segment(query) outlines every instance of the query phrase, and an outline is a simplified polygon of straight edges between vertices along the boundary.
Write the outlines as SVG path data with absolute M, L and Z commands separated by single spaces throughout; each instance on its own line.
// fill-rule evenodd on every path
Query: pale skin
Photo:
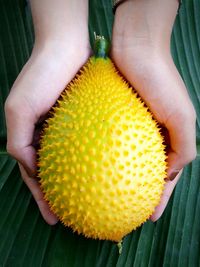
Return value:
M 170 52 L 170 41 L 171 33 L 179 3 L 175 0 L 129 0 L 120 5 L 117 9 L 114 22 L 112 41 L 111 56 L 117 67 L 138 92 L 147 104 L 157 120 L 168 130 L 170 141 L 170 150 L 168 156 L 167 182 L 159 205 L 150 219 L 156 221 L 162 214 L 180 176 L 181 169 L 196 157 L 195 130 L 195 123 L 196 117 L 194 108 L 191 102 L 184 84 L 173 62 Z M 32 54 L 14 84 L 5 104 L 8 137 L 7 150 L 12 156 L 18 160 L 23 180 L 31 191 L 46 222 L 52 225 L 58 221 L 57 217 L 51 212 L 47 203 L 44 199 L 37 180 L 34 176 L 36 172 L 36 152 L 32 144 L 35 125 L 48 111 L 55 102 L 62 91 L 80 68 L 87 60 L 91 53 L 88 30 L 88 0 L 62 0 L 58 1 L 52 0 L 32 0 L 31 4 L 36 38 Z

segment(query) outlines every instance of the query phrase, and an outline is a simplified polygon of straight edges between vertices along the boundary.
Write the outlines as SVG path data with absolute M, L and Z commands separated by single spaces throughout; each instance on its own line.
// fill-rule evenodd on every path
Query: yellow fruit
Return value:
M 49 203 L 52 210 L 66 226 L 70 226 L 73 230 L 83 234 L 87 237 L 119 241 L 127 234 L 147 220 L 158 204 L 163 190 L 166 173 L 166 157 L 162 137 L 157 123 L 140 98 L 120 75 L 109 58 L 91 57 L 83 68 L 63 93 L 52 113 L 52 117 L 48 119 L 43 135 L 39 152 L 39 174 L 41 185 L 46 199 Z

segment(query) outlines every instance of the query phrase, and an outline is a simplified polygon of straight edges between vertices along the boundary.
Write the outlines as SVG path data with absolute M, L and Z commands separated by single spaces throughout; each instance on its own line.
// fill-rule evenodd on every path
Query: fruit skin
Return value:
M 41 186 L 47 200 L 52 210 L 66 226 L 70 226 L 75 231 L 87 237 L 119 241 L 126 235 L 146 221 L 159 203 L 164 186 L 164 179 L 166 175 L 166 158 L 163 141 L 158 124 L 152 117 L 152 115 L 139 97 L 119 74 L 111 60 L 100 58 L 91 57 L 86 64 L 62 94 L 61 99 L 57 101 L 57 106 L 53 108 L 52 117 L 48 119 L 41 141 L 41 147 L 38 152 L 39 158 L 39 174 Z

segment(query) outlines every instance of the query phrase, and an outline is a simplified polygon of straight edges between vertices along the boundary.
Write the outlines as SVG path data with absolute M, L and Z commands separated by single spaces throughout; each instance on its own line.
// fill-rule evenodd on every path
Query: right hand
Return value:
M 196 158 L 196 133 L 195 129 L 196 115 L 195 110 L 190 99 L 183 81 L 174 64 L 170 51 L 170 46 L 171 34 L 178 7 L 178 1 L 171 0 L 169 1 L 158 1 L 150 0 L 148 1 L 142 0 L 136 1 L 127 1 L 120 5 L 117 9 L 114 22 L 111 54 L 113 60 L 120 71 L 142 98 L 149 108 L 158 122 L 165 128 L 168 153 L 167 156 L 167 180 L 160 203 L 151 217 L 153 221 L 157 220 L 163 212 L 178 180 L 183 167 Z

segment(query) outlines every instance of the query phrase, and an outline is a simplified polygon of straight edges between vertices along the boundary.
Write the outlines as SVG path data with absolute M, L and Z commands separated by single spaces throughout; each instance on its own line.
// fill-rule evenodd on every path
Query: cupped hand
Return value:
M 160 0 L 160 5 L 155 6 L 152 0 L 152 5 L 148 4 L 144 1 L 128 1 L 118 7 L 115 17 L 111 52 L 112 58 L 117 67 L 124 76 L 132 85 L 146 103 L 156 119 L 162 126 L 166 128 L 169 136 L 169 146 L 168 159 L 167 180 L 161 201 L 151 218 L 154 221 L 160 217 L 166 206 L 172 192 L 177 182 L 183 167 L 195 158 L 196 154 L 195 122 L 196 118 L 195 111 L 183 82 L 175 66 L 170 53 L 170 41 L 171 31 L 178 6 L 175 1 L 169 3 L 165 6 L 164 2 Z
M 50 224 L 55 224 L 57 220 L 56 216 L 51 212 L 47 203 L 44 199 L 36 177 L 36 151 L 33 145 L 33 142 L 36 124 L 42 119 L 54 104 L 61 93 L 66 86 L 72 79 L 77 72 L 86 61 L 90 53 L 89 41 L 85 44 L 80 38 L 81 48 L 79 46 L 77 40 L 73 40 L 70 38 L 63 43 L 51 41 L 43 48 L 35 46 L 32 55 L 26 64 L 15 82 L 7 99 L 5 104 L 5 108 L 7 127 L 7 150 L 19 163 L 20 168 L 23 179 L 31 191 L 45 220 Z

